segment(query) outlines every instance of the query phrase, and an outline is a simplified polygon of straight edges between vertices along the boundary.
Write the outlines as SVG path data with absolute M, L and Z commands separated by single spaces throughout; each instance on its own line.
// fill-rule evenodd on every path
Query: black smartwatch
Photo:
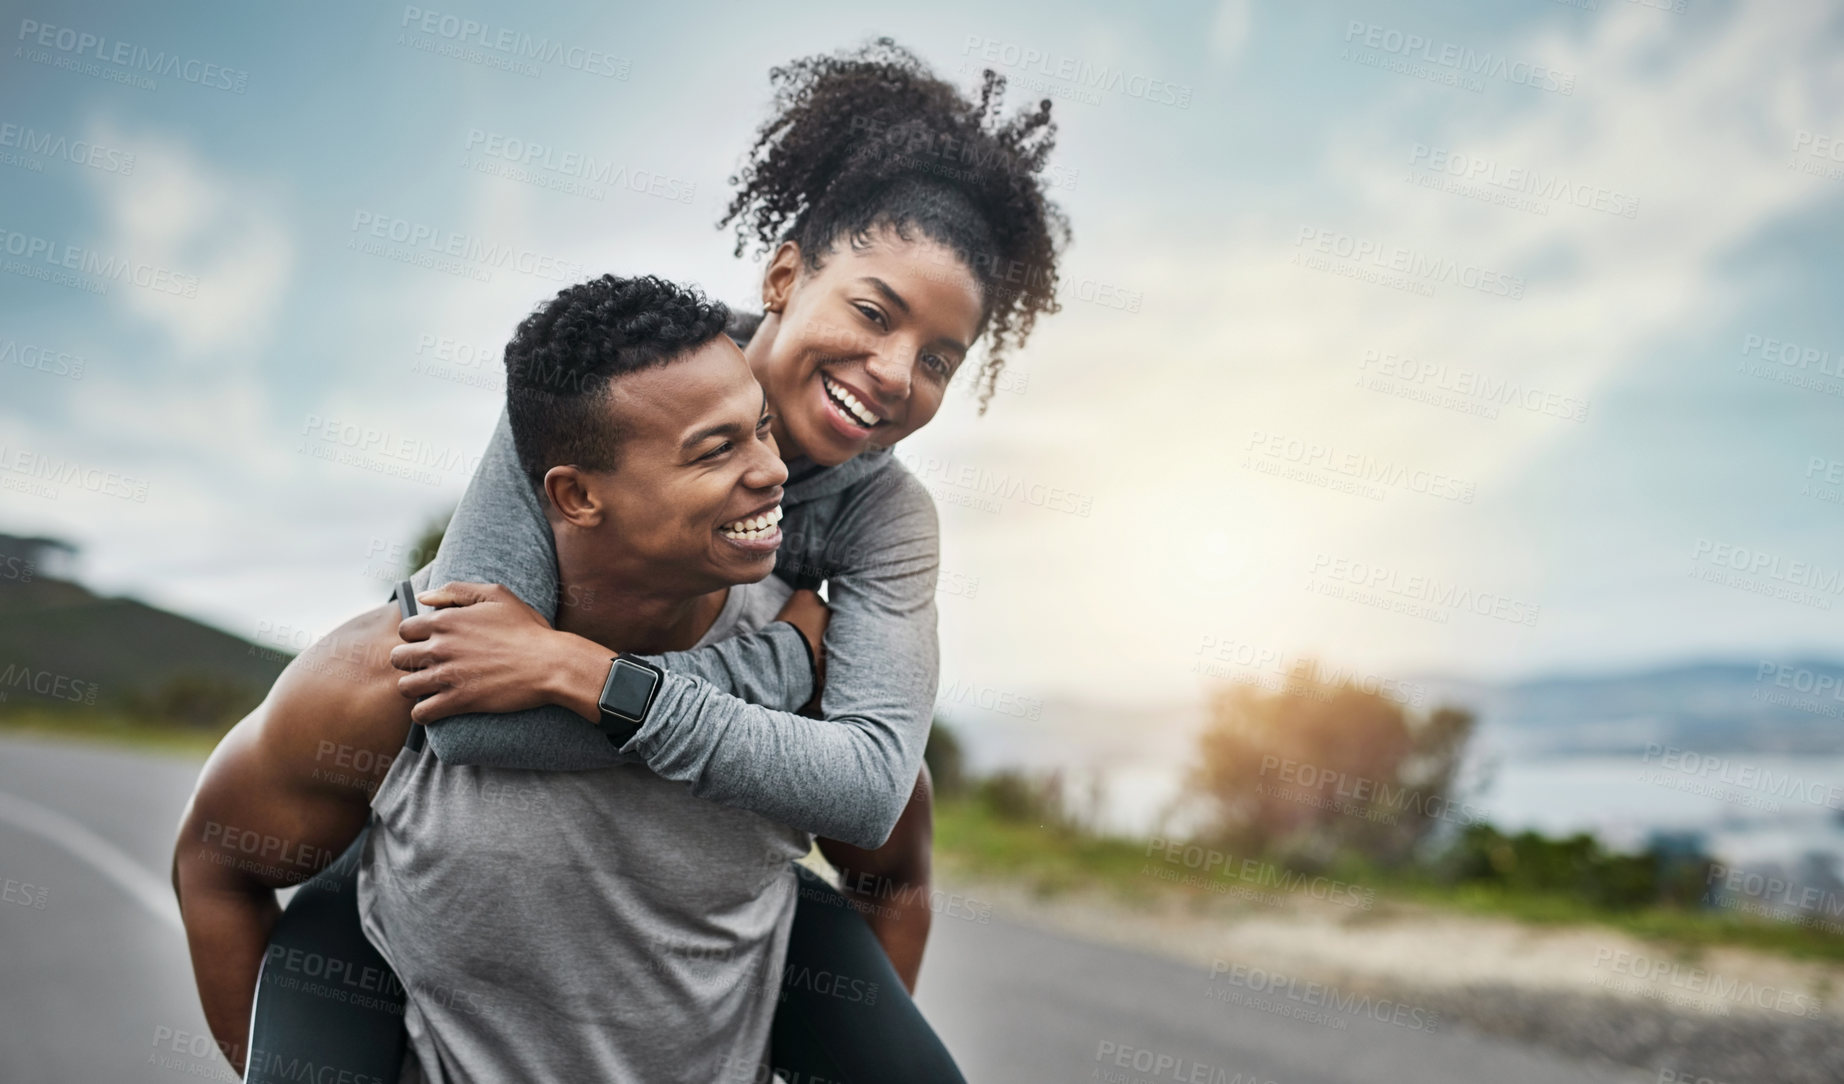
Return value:
M 598 701 L 600 716 L 599 728 L 617 748 L 626 744 L 640 729 L 663 681 L 664 671 L 650 663 L 618 654 L 611 661 L 611 667 Z

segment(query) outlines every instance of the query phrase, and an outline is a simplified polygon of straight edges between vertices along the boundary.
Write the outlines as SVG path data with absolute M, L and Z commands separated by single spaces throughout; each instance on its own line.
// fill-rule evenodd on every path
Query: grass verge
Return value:
M 175 727 L 169 724 L 150 723 L 129 716 L 106 713 L 68 713 L 0 711 L 0 734 L 40 736 L 67 740 L 113 744 L 178 755 L 205 756 L 217 745 L 223 733 Z
M 1291 877 L 1284 866 L 1255 855 L 1231 855 L 1207 874 L 1192 866 L 1168 864 L 1150 841 L 1098 836 L 998 816 L 984 803 L 971 797 L 937 801 L 935 832 L 936 864 L 949 874 L 1014 883 L 1043 897 L 1080 890 L 1104 892 L 1128 904 L 1172 899 L 1197 909 L 1246 909 L 1247 901 L 1283 899 L 1311 879 L 1309 875 Z M 1493 885 L 1442 885 L 1415 874 L 1348 865 L 1324 875 L 1344 885 L 1373 890 L 1378 907 L 1393 903 L 1548 925 L 1596 925 L 1613 928 L 1690 957 L 1717 946 L 1740 947 L 1808 960 L 1844 961 L 1844 937 L 1808 926 L 1719 910 L 1688 910 L 1658 907 L 1621 911 L 1597 907 L 1581 899 L 1553 894 L 1511 893 Z M 1158 874 L 1174 870 L 1182 876 L 1167 880 Z

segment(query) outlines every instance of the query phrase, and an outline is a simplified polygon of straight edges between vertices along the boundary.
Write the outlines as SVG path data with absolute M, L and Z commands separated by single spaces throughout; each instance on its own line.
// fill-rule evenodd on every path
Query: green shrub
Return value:
M 1693 850 L 1656 844 L 1637 854 L 1610 853 L 1590 835 L 1578 834 L 1555 840 L 1527 830 L 1510 836 L 1485 823 L 1468 826 L 1433 866 L 1437 879 L 1452 883 L 1487 883 L 1518 893 L 1567 895 L 1608 910 L 1631 911 L 1654 905 L 1693 906 L 1699 901 L 1710 865 L 1710 858 Z
M 967 782 L 964 751 L 958 737 L 949 725 L 938 717 L 933 722 L 926 743 L 924 757 L 932 778 L 935 794 L 945 798 L 957 797 L 966 790 Z
M 997 818 L 1004 821 L 1027 823 L 1062 830 L 1073 830 L 1077 827 L 1067 808 L 1061 773 L 1038 775 L 1015 769 L 1003 769 L 978 778 L 974 786 L 974 796 Z

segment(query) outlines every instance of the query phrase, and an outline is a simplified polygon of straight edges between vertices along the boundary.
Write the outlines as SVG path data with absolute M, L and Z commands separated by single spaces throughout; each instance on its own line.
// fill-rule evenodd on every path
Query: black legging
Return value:
M 891 1084 L 960 1084 L 965 1081 L 950 1055 L 909 996 L 896 971 L 865 920 L 850 905 L 846 897 L 807 869 L 796 865 L 799 893 L 772 1036 L 771 1065 L 788 1084 L 887 1082 Z
M 293 1084 L 304 1079 L 317 1079 L 321 1067 L 334 1069 L 325 1078 L 397 1084 L 408 1041 L 403 1022 L 404 993 L 399 981 L 363 932 L 357 905 L 357 866 L 369 829 L 362 831 L 340 858 L 299 887 L 273 927 L 260 971 L 251 1025 L 245 1081 L 255 1084 Z
M 357 859 L 367 835 L 363 831 L 343 856 L 299 889 L 274 927 L 260 977 L 252 1021 L 246 1082 L 298 1082 L 303 1065 L 344 1070 L 350 1079 L 375 1078 L 379 1084 L 397 1084 L 407 1039 L 402 1027 L 403 989 L 362 932 L 357 909 Z M 961 1084 L 965 1079 L 910 997 L 870 928 L 839 891 L 798 865 L 798 898 L 773 1028 L 771 1064 L 789 1084 Z M 364 976 L 357 996 L 337 976 Z

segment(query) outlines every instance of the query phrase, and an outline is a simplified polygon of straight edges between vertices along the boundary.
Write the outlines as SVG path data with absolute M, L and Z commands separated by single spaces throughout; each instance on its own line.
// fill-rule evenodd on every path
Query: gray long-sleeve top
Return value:
M 777 574 L 796 584 L 826 580 L 833 613 L 826 637 L 827 677 L 817 720 L 786 711 L 811 697 L 811 673 L 799 632 L 783 622 L 696 650 L 653 657 L 668 672 L 643 728 L 618 751 L 596 728 L 568 709 L 552 706 L 501 715 L 458 715 L 428 727 L 428 742 L 444 763 L 542 770 L 585 770 L 639 758 L 659 776 L 687 783 L 696 796 L 759 813 L 799 829 L 869 849 L 883 844 L 908 801 L 921 761 L 939 678 L 935 593 L 939 564 L 938 519 L 929 493 L 887 450 L 865 453 L 837 467 L 814 470 L 785 485 Z M 559 588 L 554 541 L 540 501 L 520 466 L 504 414 L 455 514 L 431 569 L 431 583 L 470 581 L 502 584 L 553 621 Z

